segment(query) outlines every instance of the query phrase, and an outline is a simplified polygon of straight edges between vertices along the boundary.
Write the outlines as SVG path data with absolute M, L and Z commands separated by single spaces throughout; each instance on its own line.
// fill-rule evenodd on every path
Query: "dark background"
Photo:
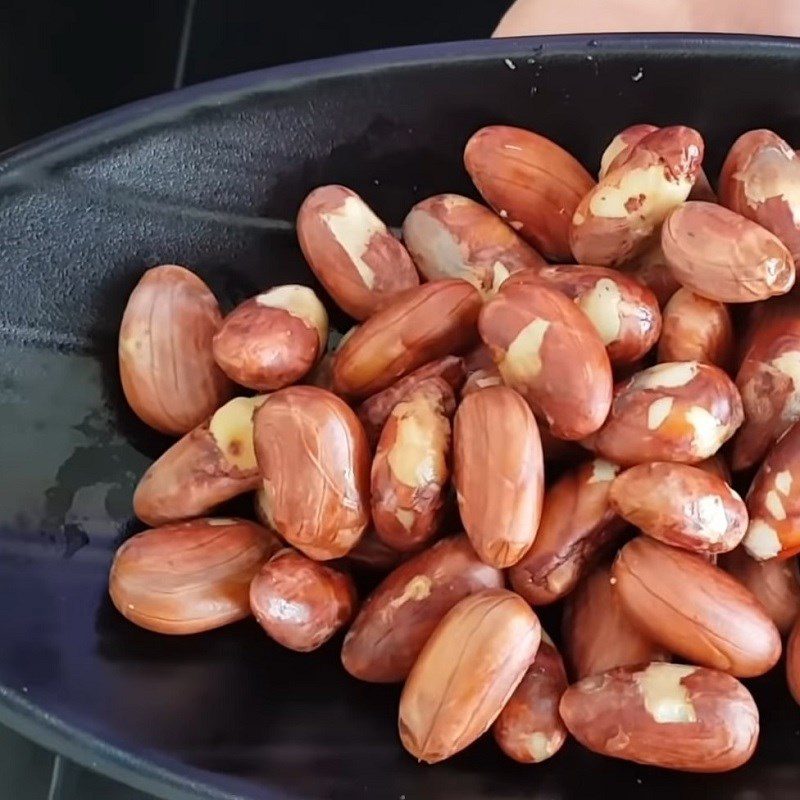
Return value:
M 511 0 L 405 0 L 401 3 L 360 0 L 231 0 L 0 0 L 0 151 L 61 126 L 124 103 L 178 87 L 260 67 L 360 50 L 436 41 L 487 37 Z M 51 754 L 0 725 L 0 798 L 19 800 L 83 800 L 90 797 L 106 800 L 155 800 Z
M 68 123 L 139 98 L 218 77 L 277 64 L 361 50 L 427 42 L 487 37 L 512 0 L 321 0 L 121 0 L 0 0 L 0 151 Z

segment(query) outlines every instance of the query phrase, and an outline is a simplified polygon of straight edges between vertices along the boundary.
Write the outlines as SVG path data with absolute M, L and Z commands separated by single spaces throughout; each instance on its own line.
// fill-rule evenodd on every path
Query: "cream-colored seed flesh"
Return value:
M 321 215 L 323 221 L 339 244 L 348 255 L 366 287 L 372 289 L 375 283 L 375 272 L 363 259 L 374 235 L 389 235 L 386 226 L 360 198 L 350 195 L 345 200 L 343 204 L 333 211 Z
M 774 519 L 781 521 L 785 520 L 787 516 L 781 500 L 780 496 L 776 490 L 771 490 L 766 493 L 764 504 L 767 509 Z
M 140 356 L 139 355 L 149 337 L 148 331 L 141 329 L 138 325 L 137 328 L 127 336 L 119 339 L 119 353 L 134 357 Z
M 407 583 L 401 595 L 391 601 L 389 605 L 393 608 L 397 608 L 410 601 L 421 601 L 427 598 L 431 593 L 433 583 L 431 578 L 425 575 L 416 575 Z
M 619 154 L 623 152 L 627 146 L 622 136 L 618 134 L 612 140 L 601 156 L 600 169 L 597 178 L 602 179 L 607 173 L 609 167 Z
M 614 185 L 609 181 L 598 187 L 590 199 L 589 208 L 594 217 L 613 219 L 632 218 L 643 218 L 652 224 L 659 224 L 672 209 L 686 200 L 693 185 L 689 179 L 676 181 L 666 178 L 663 165 L 657 164 L 643 168 L 627 169 L 619 175 L 618 183 Z M 638 200 L 638 207 L 633 211 L 627 211 L 626 206 L 631 199 Z
M 774 482 L 776 490 L 785 496 L 788 496 L 791 491 L 793 480 L 791 472 L 787 470 L 779 472 L 775 477 Z
M 325 308 L 313 290 L 308 287 L 300 285 L 284 285 L 269 290 L 257 296 L 256 301 L 260 306 L 282 309 L 286 310 L 293 316 L 299 319 L 308 327 L 316 330 L 320 345 L 320 350 L 324 350 L 328 337 L 328 316 Z
M 773 257 L 765 259 L 761 262 L 761 269 L 765 276 L 765 281 L 769 287 L 774 285 L 781 271 L 781 268 L 783 264 L 783 259 Z
M 796 389 L 800 387 L 800 351 L 789 350 L 784 352 L 772 359 L 771 364 L 784 374 L 790 377 Z
M 694 361 L 685 362 L 669 362 L 657 365 L 642 372 L 634 378 L 634 386 L 643 389 L 676 388 L 687 385 L 698 373 L 698 362 Z
M 782 199 L 789 205 L 794 224 L 800 226 L 800 162 L 793 150 L 775 147 L 767 147 L 762 149 L 751 163 L 749 169 L 744 173 L 735 173 L 733 177 L 742 181 L 746 200 L 751 207 L 755 207 L 774 197 Z
M 420 262 L 435 266 L 437 271 L 452 278 L 460 278 L 476 285 L 475 275 L 466 264 L 462 250 L 449 229 L 430 213 L 423 209 L 416 209 L 411 211 L 405 225 L 406 230 L 413 233 L 408 239 L 408 245 Z
M 786 399 L 782 412 L 782 418 L 788 422 L 794 422 L 800 410 L 800 351 L 785 351 L 769 362 L 772 367 L 778 370 L 792 380 L 792 391 Z
M 394 516 L 406 531 L 410 531 L 415 520 L 415 513 L 409 509 L 403 508 L 397 508 L 395 511 Z
M 424 399 L 416 399 L 398 404 L 391 414 L 397 419 L 396 438 L 387 455 L 387 461 L 392 472 L 399 481 L 409 487 L 422 487 L 435 483 L 443 483 L 446 470 L 445 454 L 439 444 L 446 439 L 447 421 Z
M 504 282 L 508 279 L 510 275 L 509 271 L 501 261 L 495 261 L 492 267 L 492 282 L 491 291 L 492 293 L 497 292 Z
M 556 594 L 560 594 L 563 590 L 573 582 L 577 568 L 574 562 L 567 560 L 549 573 L 546 580 L 547 586 L 550 591 Z
M 441 197 L 441 201 L 447 210 L 451 210 L 455 208 L 470 205 L 473 201 L 463 196 L 455 194 L 446 194 Z
M 599 279 L 594 287 L 576 300 L 577 304 L 590 320 L 599 334 L 603 344 L 607 346 L 620 339 L 621 327 L 621 308 L 622 296 L 618 285 L 615 281 L 608 278 Z
M 696 672 L 696 667 L 669 663 L 652 663 L 643 670 L 635 674 L 634 679 L 640 691 L 645 708 L 655 722 L 664 724 L 669 723 L 693 723 L 697 721 L 696 712 L 688 690 L 680 681 Z
M 668 417 L 672 409 L 674 402 L 673 397 L 664 397 L 656 399 L 649 405 L 647 416 L 647 425 L 649 430 L 657 430 Z
M 728 521 L 723 500 L 719 495 L 712 494 L 703 496 L 697 499 L 696 504 L 697 519 L 701 527 L 700 534 L 712 542 L 719 542 L 724 536 L 728 529 Z
M 693 452 L 697 457 L 707 458 L 715 454 L 722 444 L 724 429 L 716 418 L 706 409 L 700 406 L 692 406 L 685 414 L 686 421 L 692 426 L 694 433 L 692 441 Z
M 758 560 L 766 560 L 776 557 L 782 550 L 781 542 L 775 529 L 762 519 L 756 518 L 750 520 L 746 534 L 743 540 L 743 546 L 752 557 Z
M 521 740 L 524 750 L 535 763 L 541 762 L 547 759 L 553 755 L 557 742 L 555 739 L 551 739 L 544 732 L 533 732 L 535 733 L 525 735 Z
M 209 432 L 228 463 L 242 470 L 253 470 L 257 468 L 253 438 L 253 413 L 265 400 L 265 396 L 234 398 L 217 410 L 209 422 Z
M 587 483 L 592 484 L 610 482 L 614 479 L 620 470 L 619 466 L 604 459 L 597 458 L 592 461 L 592 473 Z
M 505 357 L 498 366 L 501 373 L 507 383 L 524 383 L 528 380 L 536 377 L 540 373 L 542 366 L 540 351 L 547 331 L 550 325 L 550 321 L 540 318 L 535 318 L 519 332 L 508 348 Z

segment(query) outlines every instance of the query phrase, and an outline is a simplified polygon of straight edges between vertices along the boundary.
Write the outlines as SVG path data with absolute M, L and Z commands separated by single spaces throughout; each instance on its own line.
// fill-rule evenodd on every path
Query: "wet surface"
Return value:
M 116 399 L 105 388 L 107 381 L 100 361 L 95 357 L 67 350 L 55 351 L 0 341 L 0 403 L 4 412 L 3 446 L 0 450 L 0 473 L 7 478 L 0 483 L 0 556 L 26 559 L 75 557 L 88 544 L 98 551 L 111 551 L 122 535 L 131 529 L 130 501 L 138 478 L 151 459 L 121 434 Z M 142 448 L 147 444 L 158 448 L 157 436 L 143 435 Z

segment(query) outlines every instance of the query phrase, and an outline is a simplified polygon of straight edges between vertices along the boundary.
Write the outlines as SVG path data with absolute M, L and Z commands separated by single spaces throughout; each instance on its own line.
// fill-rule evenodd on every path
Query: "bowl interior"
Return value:
M 142 470 L 167 444 L 128 413 L 118 385 L 115 336 L 127 296 L 144 268 L 165 261 L 190 265 L 207 281 L 227 308 L 262 288 L 287 281 L 314 284 L 292 233 L 294 215 L 305 193 L 321 183 L 342 182 L 359 192 L 390 224 L 398 225 L 413 202 L 448 190 L 476 196 L 460 163 L 464 141 L 480 125 L 502 123 L 532 128 L 562 144 L 595 172 L 601 150 L 617 130 L 633 122 L 688 123 L 705 134 L 711 182 L 729 145 L 745 129 L 767 126 L 800 145 L 800 48 L 790 42 L 709 37 L 569 37 L 440 45 L 351 57 L 257 73 L 137 104 L 42 140 L 0 161 L 0 475 L 0 701 L 0 718 L 76 758 L 166 796 L 215 797 L 575 798 L 600 791 L 631 798 L 646 790 L 657 796 L 795 796 L 800 715 L 777 673 L 750 683 L 762 710 L 763 738 L 755 761 L 733 774 L 714 777 L 674 775 L 596 757 L 573 745 L 545 765 L 524 768 L 504 759 L 488 739 L 436 768 L 418 766 L 402 751 L 396 733 L 397 688 L 360 684 L 347 677 L 338 663 L 338 640 L 312 656 L 295 654 L 271 644 L 250 621 L 202 636 L 170 639 L 138 630 L 117 615 L 106 597 L 106 574 L 114 547 L 139 526 L 130 514 L 131 493 Z

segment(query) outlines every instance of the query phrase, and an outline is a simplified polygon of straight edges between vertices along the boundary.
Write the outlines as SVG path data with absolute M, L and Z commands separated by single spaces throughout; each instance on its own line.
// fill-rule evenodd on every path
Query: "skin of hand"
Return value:
M 757 3 L 738 0 L 517 0 L 508 10 L 493 33 L 494 37 L 571 33 L 636 32 L 690 32 L 755 34 L 789 36 L 800 36 L 800 0 L 761 0 Z

